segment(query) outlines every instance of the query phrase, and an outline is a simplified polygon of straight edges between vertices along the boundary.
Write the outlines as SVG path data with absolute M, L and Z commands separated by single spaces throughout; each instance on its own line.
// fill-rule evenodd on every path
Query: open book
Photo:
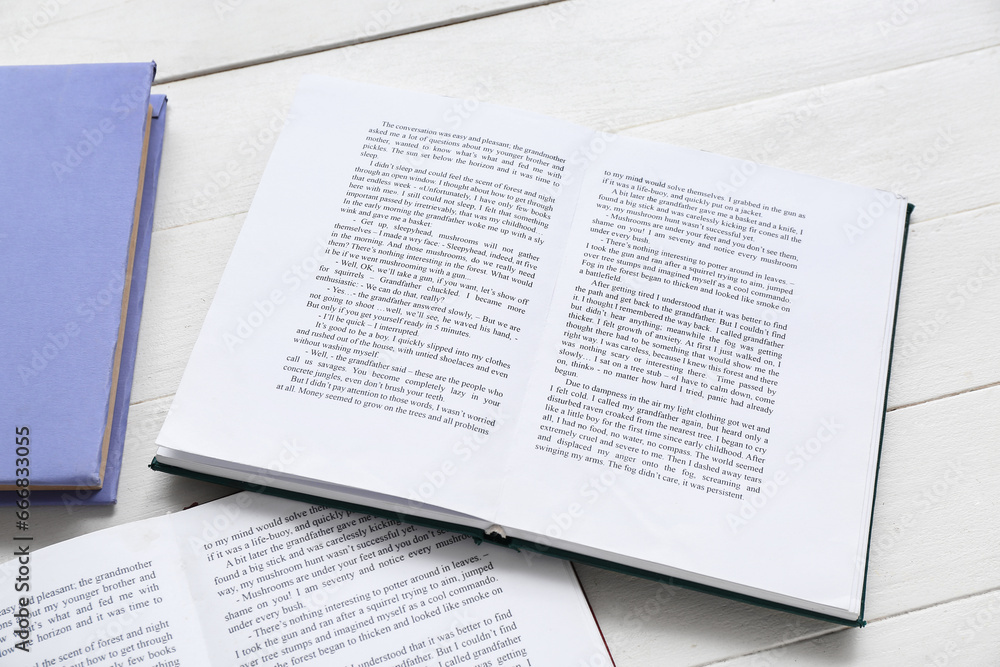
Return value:
M 0 638 L 3 665 L 80 665 L 295 665 L 304 663 L 367 666 L 530 665 L 581 664 L 610 667 L 613 663 L 570 565 L 554 559 L 522 555 L 461 536 L 363 515 L 254 494 L 240 494 L 187 511 L 108 529 L 31 553 L 30 589 L 17 587 L 18 559 L 0 567 L 0 580 L 6 581 L 0 602 L 6 629 Z
M 271 158 L 160 435 L 154 468 L 358 506 L 629 572 L 671 580 L 851 624 L 862 624 L 867 554 L 908 207 L 901 197 L 705 153 L 601 133 L 523 111 L 307 76 Z

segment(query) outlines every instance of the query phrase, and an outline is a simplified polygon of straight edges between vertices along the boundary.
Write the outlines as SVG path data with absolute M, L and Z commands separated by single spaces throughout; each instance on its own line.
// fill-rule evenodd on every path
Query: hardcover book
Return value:
M 160 435 L 154 468 L 391 516 L 852 625 L 863 624 L 865 576 L 897 300 L 909 207 L 900 196 L 700 152 L 602 133 L 519 110 L 307 76 L 294 101 L 291 120 L 277 143 Z
M 106 481 L 110 461 L 112 476 L 117 476 L 124 431 L 152 214 L 152 200 L 143 208 L 145 182 L 154 181 L 162 138 L 162 95 L 155 100 L 157 123 L 153 123 L 149 89 L 156 69 L 153 63 L 130 64 L 0 67 L 2 139 L 0 143 L 0 195 L 5 203 L 0 219 L 0 260 L 5 297 L 0 305 L 0 335 L 5 347 L 0 382 L 6 408 L 0 418 L 5 436 L 30 449 L 29 464 L 16 464 L 13 456 L 0 465 L 0 488 L 11 489 L 27 478 L 32 489 L 101 489 Z M 149 138 L 155 124 L 154 159 L 147 161 Z M 130 291 L 137 276 L 139 285 L 134 299 Z M 135 312 L 130 320 L 130 300 Z

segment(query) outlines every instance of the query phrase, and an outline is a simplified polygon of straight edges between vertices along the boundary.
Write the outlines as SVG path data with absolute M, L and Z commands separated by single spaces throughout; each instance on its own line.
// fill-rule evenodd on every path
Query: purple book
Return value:
M 0 337 L 5 351 L 0 360 L 0 439 L 5 456 L 0 461 L 0 484 L 8 488 L 29 473 L 32 504 L 101 504 L 115 502 L 148 258 L 153 208 L 165 116 L 165 97 L 149 95 L 155 68 L 154 63 L 0 68 L 0 225 L 0 273 L 4 296 L 0 303 Z M 153 107 L 146 163 L 142 161 L 148 107 Z M 17 446 L 28 448 L 28 466 L 16 465 Z M 9 504 L 15 496 L 11 491 L 0 493 L 2 504 Z M 43 487 L 67 487 L 75 490 L 47 490 Z

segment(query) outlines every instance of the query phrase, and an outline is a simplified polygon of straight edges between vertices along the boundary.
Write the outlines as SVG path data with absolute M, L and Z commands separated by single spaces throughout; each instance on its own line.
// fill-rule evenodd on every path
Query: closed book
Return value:
M 50 489 L 102 489 L 110 471 L 117 477 L 131 377 L 152 214 L 151 199 L 143 212 L 144 181 L 157 170 L 147 168 L 148 140 L 153 125 L 150 89 L 155 72 L 155 63 L 126 64 L 0 67 L 0 170 L 0 274 L 4 296 L 0 304 L 0 337 L 5 351 L 0 367 L 0 394 L 5 408 L 0 415 L 0 430 L 12 454 L 0 463 L 0 490 L 29 485 L 32 491 Z M 159 159 L 160 126 L 153 163 Z M 163 99 L 157 99 L 157 116 L 162 116 Z M 140 280 L 135 296 L 131 291 L 138 272 Z M 137 309 L 130 321 L 130 305 Z

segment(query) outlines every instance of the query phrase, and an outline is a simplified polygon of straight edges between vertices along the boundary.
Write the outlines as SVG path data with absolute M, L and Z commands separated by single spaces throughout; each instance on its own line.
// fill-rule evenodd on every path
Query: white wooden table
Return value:
M 514 0 L 366 0 L 354 2 L 235 0 L 5 1 L 0 9 L 0 62 L 7 64 L 157 60 L 157 91 L 170 96 L 166 139 L 119 504 L 110 508 L 34 509 L 35 541 L 51 543 L 104 527 L 173 511 L 229 493 L 225 488 L 150 472 L 154 441 L 301 75 L 317 73 L 511 105 L 602 129 L 711 151 L 902 193 L 916 204 L 905 264 L 868 583 L 868 628 L 849 629 L 584 567 L 580 574 L 619 667 L 662 665 L 1000 665 L 1000 201 L 1000 7 L 992 0 L 957 2 L 849 0 L 821 7 L 783 1 L 569 0 L 547 4 Z

